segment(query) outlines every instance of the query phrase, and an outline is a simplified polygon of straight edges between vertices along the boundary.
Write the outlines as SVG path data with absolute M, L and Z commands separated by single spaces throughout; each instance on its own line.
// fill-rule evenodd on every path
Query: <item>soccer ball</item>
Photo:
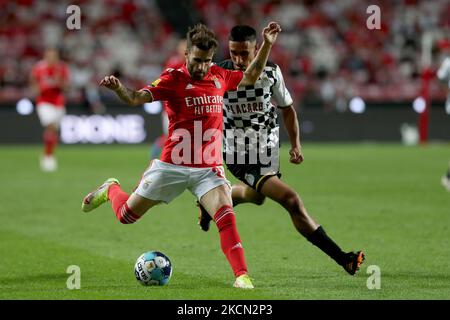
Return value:
M 153 286 L 158 285 L 162 286 L 168 283 L 172 274 L 172 265 L 168 257 L 162 253 L 157 251 L 148 251 L 150 252 L 143 253 L 137 260 L 135 264 L 134 269 L 135 276 L 139 283 L 146 286 Z

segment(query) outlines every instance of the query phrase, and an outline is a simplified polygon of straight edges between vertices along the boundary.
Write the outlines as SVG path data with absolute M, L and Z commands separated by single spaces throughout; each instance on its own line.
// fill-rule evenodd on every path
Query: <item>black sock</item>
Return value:
M 346 253 L 342 251 L 340 247 L 331 239 L 328 236 L 323 228 L 320 225 L 314 232 L 307 237 L 307 240 L 319 248 L 334 260 L 340 265 L 343 265 L 346 261 Z
M 446 174 L 448 180 L 449 178 L 450 180 L 450 168 L 447 172 L 447 176 Z

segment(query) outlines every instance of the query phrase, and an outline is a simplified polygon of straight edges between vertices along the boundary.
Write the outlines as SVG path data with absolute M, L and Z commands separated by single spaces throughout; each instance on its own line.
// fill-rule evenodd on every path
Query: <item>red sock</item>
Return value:
M 44 154 L 47 156 L 53 155 L 55 147 L 56 147 L 58 141 L 58 137 L 57 133 L 51 130 L 45 130 L 44 133 L 43 137 L 44 145 Z
M 108 190 L 108 198 L 110 199 L 111 205 L 115 213 L 117 218 L 121 223 L 126 224 L 131 224 L 137 221 L 140 217 L 132 212 L 126 203 L 129 197 L 129 195 L 122 190 L 118 184 L 112 184 Z
M 222 251 L 223 251 L 231 266 L 236 277 L 243 274 L 247 273 L 247 268 L 245 260 L 244 253 L 240 238 L 236 226 L 233 208 L 227 205 L 224 205 L 218 210 L 214 216 L 214 220 L 219 230 Z

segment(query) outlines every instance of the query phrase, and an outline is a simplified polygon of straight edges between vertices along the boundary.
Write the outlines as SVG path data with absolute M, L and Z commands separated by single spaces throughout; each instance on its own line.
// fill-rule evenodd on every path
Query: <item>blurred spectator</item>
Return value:
M 143 86 L 159 75 L 166 58 L 177 38 L 163 20 L 154 1 L 138 0 L 106 0 L 100 1 L 86 0 L 70 1 L 66 0 L 58 1 L 17 0 L 15 1 L 2 1 L 0 13 L 0 101 L 15 100 L 25 95 L 27 78 L 32 66 L 42 55 L 46 47 L 62 47 L 63 59 L 69 63 L 74 83 L 71 84 L 68 100 L 74 102 L 91 101 L 90 105 L 95 105 L 96 94 L 91 88 L 103 76 L 117 67 L 123 75 L 124 81 L 132 86 Z M 73 4 L 79 5 L 81 9 L 81 30 L 67 30 L 66 25 L 66 7 Z
M 434 31 L 438 39 L 450 35 L 448 16 L 442 13 L 450 11 L 450 2 L 445 0 L 427 1 L 376 1 L 381 9 L 381 30 L 369 30 L 366 26 L 366 20 L 369 16 L 365 11 L 372 1 L 341 0 L 301 1 L 292 0 L 252 1 L 248 0 L 232 1 L 223 0 L 219 1 L 196 0 L 197 6 L 207 23 L 217 30 L 227 30 L 245 14 L 257 29 L 269 20 L 278 20 L 282 25 L 283 31 L 277 44 L 271 54 L 271 59 L 278 63 L 287 76 L 287 85 L 298 99 L 309 102 L 320 102 L 328 110 L 345 110 L 348 100 L 354 96 L 359 96 L 366 100 L 372 101 L 389 100 L 412 100 L 419 94 L 420 85 L 421 35 L 426 31 Z M 445 93 L 434 84 L 431 90 L 432 98 L 443 99 Z M 437 65 L 433 59 L 435 69 Z M 221 38 L 222 44 L 225 39 Z

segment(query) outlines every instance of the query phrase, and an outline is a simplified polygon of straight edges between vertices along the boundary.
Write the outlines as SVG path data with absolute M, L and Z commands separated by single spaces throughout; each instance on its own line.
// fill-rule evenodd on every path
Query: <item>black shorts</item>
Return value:
M 237 178 L 258 192 L 260 192 L 263 185 L 270 177 L 274 176 L 281 177 L 279 170 L 273 171 L 267 170 L 270 168 L 264 165 L 256 164 L 249 164 L 245 165 L 241 164 L 226 164 L 229 171 Z

